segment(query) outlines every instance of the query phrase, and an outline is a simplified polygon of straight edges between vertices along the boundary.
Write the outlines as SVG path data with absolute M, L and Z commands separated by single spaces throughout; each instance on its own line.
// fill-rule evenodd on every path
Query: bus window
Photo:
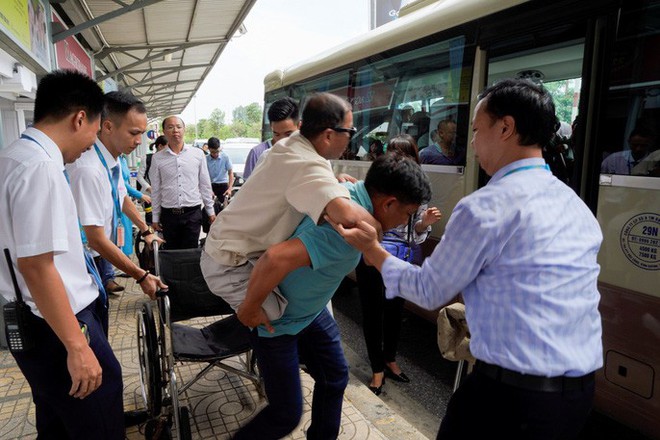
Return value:
M 350 78 L 350 70 L 344 70 L 324 76 L 320 78 L 300 82 L 293 86 L 290 96 L 299 101 L 301 112 L 306 103 L 305 98 L 313 93 L 322 92 L 332 93 L 344 99 L 348 100 L 351 93 Z
M 362 128 L 366 136 L 356 139 L 355 152 L 364 156 L 375 138 L 385 143 L 388 139 L 401 133 L 409 134 L 415 139 L 420 150 L 430 147 L 437 148 L 435 133 L 438 122 L 449 118 L 458 125 L 460 133 L 450 147 L 452 156 L 457 149 L 461 159 L 451 165 L 464 165 L 468 119 L 468 100 L 471 72 L 472 46 L 466 46 L 465 38 L 461 36 L 401 53 L 363 66 L 357 72 L 353 100 L 355 127 Z
M 633 7 L 622 13 L 618 36 L 614 51 L 609 88 L 607 99 L 606 121 L 600 125 L 599 138 L 599 159 L 601 159 L 601 173 L 608 174 L 660 177 L 660 154 L 657 134 L 660 127 L 660 60 L 657 56 L 660 46 L 660 35 L 658 28 L 660 21 L 660 3 L 649 1 L 636 4 L 648 3 L 648 7 Z

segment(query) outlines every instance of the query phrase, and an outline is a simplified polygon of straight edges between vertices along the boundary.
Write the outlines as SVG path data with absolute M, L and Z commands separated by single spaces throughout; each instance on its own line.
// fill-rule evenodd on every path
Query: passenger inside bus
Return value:
M 428 146 L 430 136 L 429 132 L 430 124 L 430 117 L 426 111 L 419 111 L 412 115 L 410 123 L 407 125 L 406 123 L 402 124 L 403 132 L 412 136 L 415 140 L 420 150 L 421 150 Z
M 438 122 L 436 133 L 437 141 L 420 152 L 420 159 L 422 164 L 449 165 L 465 165 L 465 149 L 456 145 L 455 141 L 456 139 L 457 125 L 455 121 L 451 119 L 444 119 Z
M 378 139 L 371 139 L 369 145 L 369 153 L 368 153 L 362 157 L 362 160 L 372 161 L 384 154 L 384 146 L 382 142 Z
M 653 146 L 654 137 L 650 130 L 643 127 L 639 127 L 632 130 L 628 139 L 629 148 L 609 155 L 604 159 L 601 165 L 601 173 L 625 175 L 635 174 L 639 175 L 643 174 L 646 175 L 650 170 L 645 167 L 637 167 L 649 154 Z

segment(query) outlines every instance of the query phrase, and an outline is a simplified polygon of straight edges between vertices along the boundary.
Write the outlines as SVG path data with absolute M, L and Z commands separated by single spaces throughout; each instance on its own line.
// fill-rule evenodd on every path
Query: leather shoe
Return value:
M 407 375 L 406 374 L 402 372 L 398 374 L 396 374 L 386 367 L 385 370 L 385 376 L 390 378 L 395 381 L 405 383 L 409 383 L 411 382 Z
M 106 292 L 113 293 L 124 291 L 125 288 L 117 283 L 113 280 L 111 280 L 106 284 L 105 288 Z
M 375 394 L 377 396 L 379 396 L 382 392 L 383 385 L 385 384 L 385 378 L 383 377 L 380 387 L 379 385 L 378 387 L 374 386 L 368 385 L 369 390 Z
M 379 396 L 382 392 L 382 383 L 381 386 L 377 387 L 372 386 L 368 386 L 369 390 L 375 394 L 377 396 Z

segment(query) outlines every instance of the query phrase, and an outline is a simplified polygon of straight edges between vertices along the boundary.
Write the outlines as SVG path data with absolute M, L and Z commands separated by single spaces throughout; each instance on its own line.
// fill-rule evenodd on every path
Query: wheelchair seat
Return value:
M 232 357 L 239 353 L 247 352 L 250 348 L 249 335 L 249 330 L 239 322 L 235 314 L 200 329 L 178 324 L 172 324 L 173 347 L 174 357 L 181 361 L 217 361 Z

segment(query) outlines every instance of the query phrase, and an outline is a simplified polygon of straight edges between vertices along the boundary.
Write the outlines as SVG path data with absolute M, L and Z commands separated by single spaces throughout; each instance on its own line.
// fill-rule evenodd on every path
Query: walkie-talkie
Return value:
M 18 353 L 27 351 L 34 347 L 34 338 L 29 323 L 31 311 L 29 306 L 23 300 L 17 281 L 16 276 L 10 256 L 9 250 L 5 247 L 4 251 L 12 280 L 16 296 L 16 300 L 4 305 L 3 309 L 6 337 L 9 349 L 12 352 Z

